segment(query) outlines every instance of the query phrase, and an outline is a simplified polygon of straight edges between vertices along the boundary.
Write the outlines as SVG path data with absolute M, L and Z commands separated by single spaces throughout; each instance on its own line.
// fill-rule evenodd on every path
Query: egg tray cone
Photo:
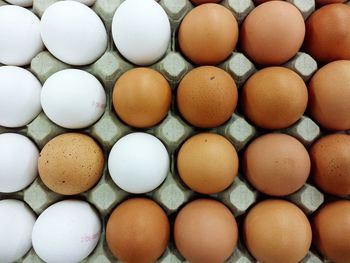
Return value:
M 129 133 L 136 131 L 143 131 L 156 136 L 164 143 L 170 155 L 171 165 L 170 171 L 164 183 L 153 191 L 145 195 L 160 204 L 169 216 L 171 223 L 182 206 L 188 202 L 201 196 L 189 190 L 180 180 L 176 168 L 176 159 L 177 151 L 182 143 L 192 135 L 201 131 L 192 127 L 182 120 L 176 108 L 175 97 L 176 88 L 183 76 L 194 67 L 182 55 L 179 50 L 176 39 L 178 27 L 182 19 L 193 7 L 189 0 L 163 0 L 159 1 L 169 17 L 172 30 L 172 40 L 164 57 L 158 62 L 150 67 L 162 73 L 170 83 L 173 93 L 173 100 L 171 108 L 166 118 L 158 125 L 150 129 L 134 129 L 122 123 L 117 117 L 113 109 L 111 97 L 115 82 L 122 73 L 136 66 L 129 63 L 119 54 L 114 45 L 111 34 L 111 25 L 113 14 L 123 0 L 97 0 L 92 8 L 102 19 L 106 27 L 109 37 L 109 42 L 107 50 L 97 61 L 90 65 L 78 68 L 86 71 L 97 77 L 103 85 L 107 94 L 107 104 L 104 114 L 95 124 L 83 130 L 74 131 L 88 134 L 97 140 L 103 149 L 107 160 L 110 149 L 118 139 Z M 83 194 L 71 197 L 59 195 L 49 190 L 41 181 L 39 177 L 28 187 L 22 191 L 12 194 L 0 194 L 0 199 L 14 198 L 24 200 L 38 215 L 49 206 L 58 201 L 71 198 L 86 200 L 94 206 L 99 213 L 103 227 L 103 231 L 99 244 L 89 257 L 82 262 L 99 263 L 119 262 L 110 252 L 107 246 L 105 238 L 105 226 L 111 211 L 122 201 L 133 196 L 118 188 L 112 180 L 105 165 L 103 175 L 99 182 L 91 189 Z M 223 192 L 208 196 L 222 202 L 230 208 L 240 225 L 248 208 L 265 197 L 253 189 L 240 173 L 232 185 Z M 241 156 L 243 148 L 255 137 L 265 132 L 255 127 L 241 115 L 237 110 L 224 125 L 214 129 L 206 130 L 220 134 L 229 139 Z M 0 133 L 13 132 L 25 135 L 32 139 L 40 149 L 50 140 L 57 135 L 71 131 L 60 127 L 52 123 L 42 111 L 31 123 L 24 127 L 17 129 L 8 129 L 0 126 Z M 226 61 L 218 66 L 233 76 L 239 89 L 244 83 L 256 70 L 255 65 L 241 53 L 235 51 Z M 314 212 L 328 197 L 322 193 L 312 185 L 307 183 L 297 192 L 284 198 L 296 204 L 308 215 Z M 42 51 L 31 62 L 29 69 L 43 84 L 48 77 L 60 70 L 73 67 L 59 61 L 47 51 Z M 279 131 L 293 136 L 307 147 L 311 145 L 323 132 L 316 123 L 307 116 L 303 116 L 299 121 L 290 127 Z M 298 73 L 306 82 L 317 69 L 317 63 L 312 57 L 305 53 L 300 52 L 284 65 Z M 222 4 L 231 10 L 240 24 L 254 6 L 252 0 L 223 0 Z M 235 251 L 227 262 L 256 262 L 246 250 L 240 236 L 240 241 Z M 172 240 L 167 249 L 158 262 L 170 263 L 185 262 L 176 250 Z M 287 1 L 295 4 L 306 18 L 315 10 L 314 0 L 298 1 L 294 0 Z M 34 0 L 32 11 L 40 17 L 48 6 L 52 4 L 58 0 Z M 32 249 L 26 256 L 17 262 L 31 263 L 42 262 Z M 325 262 L 312 248 L 302 262 Z M 7 3 L 0 1 L 0 5 Z

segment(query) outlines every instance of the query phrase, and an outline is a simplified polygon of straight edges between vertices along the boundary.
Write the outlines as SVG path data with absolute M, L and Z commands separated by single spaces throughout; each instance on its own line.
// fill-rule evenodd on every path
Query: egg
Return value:
M 250 183 L 258 190 L 263 193 L 274 196 L 282 196 L 291 194 L 301 188 L 305 183 L 309 175 L 311 165 L 309 156 L 307 151 L 299 141 L 293 137 L 285 134 L 271 133 L 259 137 L 249 144 L 244 154 L 243 164 L 244 174 Z
M 306 33 L 304 45 L 304 50 L 320 63 L 327 63 L 332 61 L 346 59 L 344 60 L 350 59 L 350 33 L 348 30 L 348 26 L 350 22 L 350 6 L 343 4 L 333 4 L 329 5 L 326 5 L 318 9 L 310 15 L 306 22 Z
M 194 5 L 198 5 L 208 3 L 218 3 L 222 1 L 223 0 L 191 0 L 191 1 Z
M 170 42 L 171 32 L 170 23 L 167 14 L 157 2 L 153 0 L 145 0 L 141 1 L 137 0 L 126 0 L 120 4 L 113 17 L 112 26 L 112 34 L 114 42 L 119 52 L 128 60 L 137 65 L 149 65 L 154 63 L 160 59 L 165 53 Z
M 104 157 L 102 149 L 99 146 L 92 138 L 86 135 L 78 133 L 65 133 L 54 138 L 47 143 L 42 150 L 38 162 L 38 166 L 39 174 L 44 184 L 51 190 L 57 193 L 65 195 L 72 195 L 79 194 L 88 190 L 95 185 L 102 175 L 104 164 Z
M 238 157 L 235 149 L 231 143 L 224 137 L 220 135 L 212 133 L 200 133 L 189 138 L 180 148 L 177 159 L 177 168 L 180 176 L 183 181 L 188 187 L 197 192 L 205 194 L 212 194 L 222 191 L 231 185 L 237 175 L 238 169 Z
M 238 25 L 236 20 L 232 13 L 228 9 L 221 5 L 210 3 L 200 5 L 192 10 L 185 16 L 180 25 L 178 33 L 178 38 L 180 49 L 189 60 L 198 65 L 214 65 L 224 61 L 227 57 L 231 55 L 236 46 L 238 35 Z
M 107 35 L 106 30 L 102 21 L 94 11 L 85 5 L 76 1 L 59 1 L 49 6 L 42 15 L 40 24 L 41 28 L 41 36 L 44 43 L 49 52 L 62 61 L 69 64 L 77 66 L 89 64 L 97 60 L 105 51 L 107 47 Z
M 0 136 L 0 193 L 11 193 L 19 191 L 30 185 L 37 176 L 37 163 L 39 156 L 39 151 L 33 142 L 26 137 L 22 135 L 14 133 L 2 133 Z
M 44 47 L 40 34 L 40 19 L 28 10 L 22 7 L 9 5 L 4 5 L 0 7 L 0 63 L 7 65 L 22 66 L 29 64 L 31 61 Z
M 165 147 L 159 139 L 152 135 L 140 132 L 136 132 L 127 135 L 118 140 L 111 150 L 108 159 L 108 170 L 113 180 L 119 187 L 127 192 L 137 194 L 149 192 L 157 188 L 165 179 L 168 174 L 170 162 L 168 153 Z
M 329 194 L 341 196 L 350 194 L 350 136 L 343 134 L 331 134 L 321 138 L 314 143 L 310 149 L 310 156 L 312 163 L 312 169 L 311 176 L 317 186 L 323 191 Z
M 115 208 L 108 220 L 106 230 L 106 236 L 107 244 L 113 255 L 123 262 L 134 263 L 140 263 L 155 262 L 162 255 L 168 244 L 170 228 L 168 219 L 165 213 L 157 203 L 151 200 L 144 198 L 132 198 L 122 203 Z
M 82 70 L 74 69 L 66 69 L 55 73 L 46 80 L 42 88 L 41 95 L 41 102 L 43 110 L 49 119 L 55 123 L 65 128 L 74 129 L 84 128 L 93 124 L 101 117 L 104 112 L 106 103 L 106 94 L 102 85 L 94 76 L 89 73 Z
M 23 202 L 18 200 L 10 199 L 0 200 L 0 234 L 1 238 L 0 245 L 0 258 L 2 263 L 11 263 L 21 259 L 30 249 L 32 245 L 31 239 L 32 235 L 32 231 L 36 218 L 36 217 L 32 210 Z
M 6 2 L 7 2 L 14 5 L 25 7 L 31 7 L 33 4 L 33 0 L 6 0 Z
M 319 252 L 330 261 L 340 263 L 346 263 L 350 261 L 350 201 L 346 200 L 339 200 L 333 202 L 327 203 L 319 209 L 312 219 L 313 239 L 313 243 Z
M 13 66 L 2 66 L 0 69 L 0 126 L 8 127 L 12 128 L 26 125 L 30 122 L 40 113 L 41 109 L 40 97 L 41 89 L 41 84 L 31 72 L 22 68 Z
M 301 261 L 306 255 L 310 247 L 312 238 L 312 233 L 309 221 L 303 212 L 294 204 L 287 201 L 277 200 L 265 200 L 255 205 L 248 213 L 244 221 L 243 230 L 243 235 L 246 246 L 255 259 L 260 262 L 276 262 L 293 263 Z
M 202 128 L 211 128 L 219 126 L 228 120 L 235 110 L 237 102 L 237 87 L 232 77 L 228 73 L 221 69 L 213 66 L 202 66 L 192 70 L 184 76 L 177 89 L 177 105 L 180 112 L 184 119 L 194 126 Z
M 324 128 L 331 130 L 343 130 L 350 129 L 350 107 L 349 103 L 350 97 L 350 61 L 343 60 L 332 62 L 324 66 L 315 73 L 309 83 L 308 89 L 309 93 L 309 112 L 312 118 Z
M 305 26 L 303 17 L 299 10 L 293 5 L 284 1 L 269 1 L 258 6 L 252 10 L 243 22 L 240 32 L 240 45 L 243 52 L 245 54 L 255 63 L 266 66 L 280 65 L 293 57 L 299 50 L 303 42 L 305 34 Z
M 308 98 L 308 93 L 306 85 L 300 76 L 292 70 L 281 67 L 267 67 L 257 72 L 251 76 L 245 84 L 241 96 L 241 101 L 244 114 L 256 125 L 262 128 L 269 129 L 278 129 L 285 128 L 295 123 L 303 114 L 307 106 Z
M 347 1 L 345 0 L 315 0 L 316 5 L 319 6 L 330 4 L 337 3 L 343 3 Z
M 98 215 L 93 207 L 88 202 L 77 200 L 65 200 L 52 205 L 42 212 L 35 223 L 32 234 L 32 239 L 33 247 L 37 255 L 44 261 L 50 263 L 78 263 L 87 257 L 95 248 L 99 240 L 101 233 L 101 224 Z
M 149 68 L 135 68 L 128 71 L 119 78 L 115 84 L 113 92 L 113 106 L 118 116 L 125 122 L 131 126 L 139 128 L 145 128 L 153 126 L 159 123 L 166 116 L 171 104 L 171 89 L 166 79 L 158 72 Z
M 182 208 L 176 217 L 174 225 L 174 238 L 177 249 L 186 260 L 192 263 L 220 263 L 228 259 L 233 252 L 236 246 L 238 238 L 238 231 L 236 222 L 234 217 L 228 208 L 220 202 L 209 199 L 199 199 L 189 203 Z

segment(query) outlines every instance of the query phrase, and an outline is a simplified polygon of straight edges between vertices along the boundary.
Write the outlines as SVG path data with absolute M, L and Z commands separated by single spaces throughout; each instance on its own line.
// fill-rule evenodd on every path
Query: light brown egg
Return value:
M 180 49 L 188 59 L 198 65 L 214 65 L 219 63 L 226 59 L 233 51 L 235 49 L 238 38 L 238 25 L 236 20 L 232 13 L 228 9 L 223 6 L 218 4 L 209 3 L 207 4 L 200 5 L 189 12 L 182 21 L 179 28 L 178 37 Z
M 181 178 L 188 187 L 197 192 L 205 194 L 210 194 L 222 191 L 232 184 L 238 172 L 238 157 L 235 149 L 231 143 L 224 137 L 220 135 L 211 133 L 200 133 L 187 140 L 181 147 L 177 159 L 177 165 L 179 174 Z
M 304 50 L 319 62 L 324 63 L 333 62 L 331 61 L 346 59 L 350 59 L 350 33 L 349 29 L 350 19 L 350 6 L 343 4 L 330 4 L 322 7 L 310 15 L 306 22 L 306 33 L 304 45 Z
M 222 1 L 223 0 L 191 0 L 191 2 L 195 5 L 199 5 L 207 3 L 218 3 Z
M 184 258 L 192 263 L 222 263 L 232 254 L 236 246 L 238 237 L 238 231 L 236 222 L 234 217 L 228 208 L 221 203 L 210 199 L 199 199 L 189 203 L 180 211 L 175 220 L 174 229 L 174 238 L 176 246 L 179 251 Z
M 106 228 L 106 236 L 107 244 L 113 255 L 123 262 L 130 263 L 149 263 L 154 262 L 162 255 L 168 244 L 170 228 L 168 219 L 165 213 L 159 205 L 153 201 L 145 198 L 133 198 L 124 202 L 116 207 L 108 220 Z
M 51 190 L 59 194 L 70 195 L 79 194 L 88 190 L 95 185 L 102 175 L 104 164 L 104 157 L 102 149 L 99 146 L 92 138 L 86 135 L 78 133 L 65 133 L 54 138 L 47 143 L 42 150 L 38 162 L 38 168 L 40 177 L 45 185 Z
M 305 184 L 310 172 L 310 159 L 307 151 L 299 141 L 293 137 L 285 134 L 276 134 L 278 133 L 264 135 L 254 140 L 246 149 L 243 162 L 244 173 L 249 182 L 259 191 L 266 194 L 276 196 L 281 196 L 288 195 L 298 190 Z
M 309 82 L 309 110 L 311 117 L 324 128 L 331 130 L 343 130 L 350 129 L 350 72 L 350 61 L 343 60 L 331 62 L 317 71 Z
M 289 60 L 297 53 L 303 42 L 305 34 L 305 27 L 304 20 L 299 10 L 293 5 L 284 1 L 270 1 L 260 5 L 253 9 L 245 19 L 240 30 L 240 43 L 244 54 L 245 54 L 254 62 L 261 65 L 279 65 Z
M 167 115 L 171 102 L 171 89 L 166 79 L 158 72 L 149 68 L 136 68 L 126 72 L 119 78 L 115 84 L 113 92 L 113 105 L 117 114 L 123 121 L 131 126 L 138 128 L 147 128 L 157 124 Z
M 246 246 L 250 252 L 259 262 L 276 263 L 295 263 L 301 261 L 307 253 L 311 244 L 312 236 L 311 228 L 308 220 L 304 213 L 296 206 L 292 203 L 282 200 L 266 200 L 254 206 L 248 213 L 245 219 L 243 229 L 243 234 Z
M 188 122 L 194 126 L 202 128 L 211 128 L 221 125 L 229 119 L 235 110 L 237 102 L 237 87 L 232 77 L 225 71 L 219 68 L 211 66 L 203 66 L 191 70 L 181 81 L 177 90 L 177 105 L 181 114 Z
M 350 201 L 346 200 L 340 200 L 338 201 L 328 203 L 318 210 L 312 221 L 313 237 L 313 243 L 319 252 L 330 261 L 340 263 L 346 263 L 350 262 Z
M 297 121 L 302 115 L 307 107 L 308 93 L 305 83 L 297 73 L 289 69 L 281 67 L 269 67 L 261 70 L 251 76 L 245 84 L 242 92 L 241 99 L 242 104 L 245 115 L 255 124 L 260 127 L 267 129 L 279 129 L 288 127 Z
M 345 0 L 315 0 L 316 5 L 319 6 L 325 5 L 328 4 L 339 3 L 343 3 L 347 1 Z
M 311 176 L 317 186 L 324 192 L 335 195 L 350 195 L 350 136 L 343 134 L 334 134 L 323 137 L 315 142 L 310 149 L 310 155 L 312 166 Z

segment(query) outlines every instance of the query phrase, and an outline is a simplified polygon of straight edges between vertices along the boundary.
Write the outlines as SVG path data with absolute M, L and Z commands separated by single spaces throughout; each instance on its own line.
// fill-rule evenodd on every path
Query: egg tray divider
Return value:
M 107 51 L 94 63 L 83 67 L 75 67 L 86 71 L 96 76 L 105 88 L 107 96 L 107 102 L 104 114 L 95 124 L 83 130 L 68 130 L 60 127 L 51 122 L 42 111 L 31 123 L 26 126 L 18 129 L 10 129 L 0 126 L 0 133 L 13 132 L 22 134 L 33 140 L 40 149 L 50 140 L 57 135 L 67 132 L 79 132 L 87 134 L 95 138 L 103 149 L 107 161 L 109 151 L 116 141 L 128 133 L 139 131 L 143 131 L 156 136 L 164 143 L 170 155 L 171 165 L 170 171 L 165 181 L 156 189 L 150 193 L 143 195 L 154 200 L 161 205 L 168 215 L 172 225 L 177 212 L 184 204 L 196 198 L 206 196 L 193 193 L 181 181 L 176 170 L 176 159 L 177 151 L 182 143 L 193 134 L 203 131 L 215 132 L 229 138 L 241 157 L 242 150 L 253 138 L 266 132 L 255 127 L 239 113 L 239 107 L 229 120 L 223 125 L 214 129 L 206 130 L 195 129 L 181 119 L 175 105 L 175 96 L 176 88 L 182 77 L 194 67 L 181 54 L 177 45 L 176 35 L 177 29 L 182 19 L 194 6 L 187 0 L 162 0 L 158 1 L 167 13 L 171 24 L 172 32 L 171 42 L 164 57 L 158 62 L 150 67 L 162 73 L 169 82 L 173 92 L 173 99 L 170 111 L 165 119 L 155 127 L 146 130 L 134 129 L 126 125 L 119 120 L 114 112 L 111 100 L 114 85 L 119 76 L 126 71 L 136 66 L 129 63 L 116 51 L 111 34 L 111 25 L 114 12 L 123 0 L 97 0 L 92 8 L 102 19 L 106 27 L 109 39 Z M 133 196 L 118 188 L 109 176 L 106 161 L 103 174 L 99 182 L 91 190 L 76 196 L 63 196 L 50 191 L 37 177 L 31 185 L 22 191 L 11 194 L 0 194 L 0 199 L 14 198 L 24 200 L 34 211 L 38 215 L 49 206 L 58 201 L 71 198 L 77 198 L 87 201 L 94 206 L 99 213 L 103 231 L 99 242 L 95 250 L 82 262 L 95 263 L 101 263 L 120 262 L 110 253 L 105 240 L 105 227 L 110 213 L 122 201 Z M 232 211 L 240 225 L 245 212 L 256 202 L 267 197 L 254 190 L 239 172 L 233 184 L 223 192 L 208 196 L 222 202 Z M 309 216 L 326 200 L 334 198 L 324 194 L 307 182 L 299 191 L 283 198 L 296 204 Z M 227 60 L 218 66 L 228 72 L 234 79 L 239 89 L 250 76 L 256 71 L 256 67 L 241 53 L 235 51 Z M 73 67 L 58 60 L 47 51 L 42 51 L 32 61 L 28 68 L 43 84 L 48 77 L 58 71 Z M 316 123 L 307 116 L 303 116 L 298 122 L 286 129 L 275 131 L 292 135 L 307 147 L 311 145 L 319 136 L 324 133 Z M 298 54 L 284 65 L 298 73 L 306 83 L 317 69 L 317 63 L 311 56 L 300 51 Z M 224 0 L 220 3 L 232 11 L 240 24 L 254 7 L 252 0 Z M 158 262 L 169 263 L 185 262 L 183 257 L 179 254 L 172 239 Z M 227 262 L 238 262 L 243 263 L 256 262 L 245 249 L 241 235 L 238 246 Z M 314 0 L 288 0 L 301 11 L 305 19 L 315 10 Z M 34 0 L 32 11 L 40 17 L 48 6 L 52 4 L 58 0 Z M 326 262 L 312 247 L 302 262 L 313 263 Z M 37 263 L 42 262 L 32 248 L 19 262 L 28 263 Z M 0 0 L 0 5 L 7 4 Z

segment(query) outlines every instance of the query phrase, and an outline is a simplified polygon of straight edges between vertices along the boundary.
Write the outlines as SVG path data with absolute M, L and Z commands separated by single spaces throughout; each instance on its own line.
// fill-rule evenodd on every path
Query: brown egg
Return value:
M 350 194 L 350 136 L 343 134 L 334 134 L 323 137 L 315 142 L 310 149 L 310 155 L 312 166 L 311 175 L 316 185 L 322 190 L 327 193 L 340 196 Z
M 199 5 L 207 3 L 218 3 L 222 1 L 223 0 L 191 0 L 191 2 L 195 5 Z
M 346 200 L 340 200 L 334 202 L 328 203 L 318 210 L 312 221 L 313 237 L 313 243 L 321 254 L 332 262 L 342 263 L 346 263 L 350 262 L 350 201 Z
M 104 164 L 104 157 L 102 149 L 99 146 L 92 138 L 86 135 L 78 133 L 65 133 L 54 138 L 47 143 L 42 150 L 38 162 L 38 166 L 39 174 L 44 184 L 51 190 L 57 193 L 67 195 L 72 195 L 79 194 L 88 190 L 95 185 L 102 175 Z
M 246 245 L 251 254 L 260 262 L 277 263 L 295 263 L 301 261 L 308 252 L 312 238 L 312 231 L 308 220 L 304 213 L 296 206 L 292 203 L 282 200 L 266 200 L 254 206 L 248 213 L 245 219 L 243 229 L 243 234 Z
M 192 137 L 185 142 L 180 149 L 177 160 L 178 171 L 181 178 L 188 187 L 197 192 L 205 194 L 212 194 L 222 191 L 232 184 L 238 172 L 238 157 L 235 149 L 231 143 L 224 137 L 220 135 L 211 133 L 201 133 Z
M 306 86 L 300 76 L 293 71 L 289 69 L 281 67 L 269 67 L 259 71 L 250 77 L 243 88 L 241 99 L 244 112 L 247 117 L 255 124 L 260 127 L 267 129 L 279 129 L 288 127 L 297 121 L 302 115 L 306 109 L 308 98 L 308 94 Z
M 288 195 L 298 190 L 305 184 L 310 172 L 310 159 L 307 151 L 299 141 L 293 137 L 285 134 L 268 134 L 257 138 L 247 147 L 244 156 L 243 166 L 245 175 L 250 183 L 259 191 L 266 194 L 276 196 L 281 196 Z
M 308 53 L 319 62 L 326 63 L 337 60 L 346 59 L 350 59 L 350 33 L 349 29 L 350 19 L 350 6 L 343 4 L 330 4 L 319 9 L 310 15 L 306 22 L 306 33 L 304 45 L 305 51 Z
M 116 207 L 108 220 L 106 228 L 106 236 L 107 244 L 113 255 L 123 262 L 130 263 L 149 263 L 154 262 L 162 255 L 168 244 L 170 228 L 168 219 L 165 213 L 159 205 L 153 201 L 145 198 L 133 198 L 124 202 Z
M 237 102 L 237 90 L 236 85 L 232 77 L 225 71 L 219 68 L 211 66 L 203 66 L 191 70 L 181 81 L 177 90 L 177 106 L 182 116 L 192 125 L 202 128 L 211 128 L 221 125 L 229 119 L 235 110 Z
M 113 105 L 117 114 L 123 121 L 131 126 L 139 128 L 145 128 L 153 126 L 157 124 L 167 115 L 171 102 L 171 89 L 166 79 L 158 72 L 149 68 L 136 68 L 126 72 L 119 78 L 115 84 L 113 92 Z
M 339 3 L 343 3 L 347 1 L 345 0 L 315 0 L 316 5 L 319 6 L 325 5 L 328 4 Z
M 309 111 L 312 118 L 320 124 L 324 128 L 331 130 L 343 130 L 350 129 L 350 83 L 350 61 L 341 60 L 343 61 L 335 61 L 328 64 L 323 67 L 316 72 L 309 83 Z
M 193 62 L 198 65 L 214 65 L 219 63 L 226 59 L 233 51 L 235 49 L 238 37 L 238 25 L 236 20 L 232 13 L 228 9 L 223 6 L 218 4 L 209 3 L 207 4 L 200 5 L 189 12 L 182 21 L 179 28 L 178 38 L 180 48 L 184 55 Z
M 238 231 L 236 222 L 234 217 L 228 208 L 221 203 L 210 199 L 199 199 L 189 203 L 180 211 L 175 220 L 174 229 L 174 238 L 176 246 L 179 251 L 184 258 L 192 263 L 222 263 L 232 254 L 236 246 L 238 237 Z
M 245 19 L 241 27 L 240 36 L 240 43 L 244 54 L 245 54 L 254 62 L 261 65 L 279 65 L 291 59 L 297 52 L 303 43 L 305 32 L 305 27 L 304 20 L 299 10 L 293 5 L 284 1 L 269 1 L 258 6 L 250 12 L 250 13 Z

